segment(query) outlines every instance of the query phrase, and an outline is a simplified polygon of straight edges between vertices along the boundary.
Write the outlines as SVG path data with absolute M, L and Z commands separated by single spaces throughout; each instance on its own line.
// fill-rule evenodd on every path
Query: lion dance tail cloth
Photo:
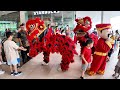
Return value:
M 37 53 L 43 52 L 44 57 L 42 58 L 45 60 L 42 60 L 46 63 L 49 63 L 50 59 L 49 61 L 50 53 L 54 53 L 56 52 L 61 54 L 62 56 L 62 60 L 60 65 L 62 70 L 65 71 L 69 69 L 69 64 L 73 62 L 74 62 L 74 54 L 78 54 L 77 53 L 75 49 L 75 45 L 71 38 L 64 36 L 66 35 L 55 34 L 57 35 L 53 34 L 48 34 L 48 33 L 45 35 L 43 35 L 42 40 L 40 36 L 43 34 L 46 29 L 44 22 L 39 18 L 35 18 L 37 19 L 32 19 L 27 21 L 26 25 L 28 36 L 27 35 L 30 45 L 30 47 L 29 56 L 34 57 L 37 55 L 39 54 Z

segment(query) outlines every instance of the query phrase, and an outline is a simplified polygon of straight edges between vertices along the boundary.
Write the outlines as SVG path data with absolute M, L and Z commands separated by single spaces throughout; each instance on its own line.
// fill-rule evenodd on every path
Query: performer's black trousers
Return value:
M 110 58 L 113 52 L 113 49 L 110 49 L 109 53 L 108 51 L 108 55 Z
M 26 50 L 28 51 L 22 51 L 21 49 L 21 53 L 22 59 L 23 64 L 30 60 L 31 59 L 28 55 L 27 57 L 27 53 L 29 53 L 29 48 L 31 47 L 28 46 L 24 48 L 28 49 Z

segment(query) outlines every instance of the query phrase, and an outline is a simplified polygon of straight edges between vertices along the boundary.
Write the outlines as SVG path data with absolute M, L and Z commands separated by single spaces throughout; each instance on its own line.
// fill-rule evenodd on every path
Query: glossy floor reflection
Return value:
M 80 56 L 75 55 L 75 62 L 71 64 L 70 65 L 70 69 L 66 72 L 61 72 L 56 69 L 58 68 L 60 61 L 61 63 L 61 55 L 59 54 L 53 53 L 55 54 L 50 54 L 50 60 L 51 60 L 48 66 L 42 66 L 41 63 L 43 59 L 43 55 L 41 52 L 40 54 L 28 62 L 19 69 L 24 73 L 22 75 L 17 77 L 13 76 L 10 75 L 9 67 L 6 65 L 3 66 L 3 68 L 6 72 L 4 73 L 6 74 L 0 75 L 0 79 L 79 79 L 79 78 L 81 74 L 81 61 L 79 57 Z M 106 70 L 104 75 L 99 75 L 91 76 L 85 75 L 86 79 L 115 79 L 112 76 L 113 72 L 114 74 L 114 69 L 118 59 L 117 60 L 117 56 L 118 50 L 116 50 L 112 55 L 111 59 L 110 60 L 107 64 Z M 81 51 L 79 51 L 80 49 L 79 45 L 78 43 L 76 50 L 77 48 L 78 53 Z

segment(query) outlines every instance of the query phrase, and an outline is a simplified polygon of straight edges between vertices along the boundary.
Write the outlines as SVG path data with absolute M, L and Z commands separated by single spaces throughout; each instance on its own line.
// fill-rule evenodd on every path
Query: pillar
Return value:
M 27 11 L 20 11 L 20 23 L 26 23 L 26 22 L 28 19 L 28 15 Z
M 103 23 L 103 21 L 104 11 L 101 11 L 101 23 Z
M 63 25 L 64 23 L 64 18 L 63 11 L 61 11 L 62 16 L 61 21 Z
M 51 23 L 53 23 L 53 14 L 51 12 Z

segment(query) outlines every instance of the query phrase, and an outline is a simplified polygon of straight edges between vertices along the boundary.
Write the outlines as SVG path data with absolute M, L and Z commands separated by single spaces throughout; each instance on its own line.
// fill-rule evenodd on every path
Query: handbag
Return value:
M 117 41 L 120 41 L 120 37 L 118 37 Z

